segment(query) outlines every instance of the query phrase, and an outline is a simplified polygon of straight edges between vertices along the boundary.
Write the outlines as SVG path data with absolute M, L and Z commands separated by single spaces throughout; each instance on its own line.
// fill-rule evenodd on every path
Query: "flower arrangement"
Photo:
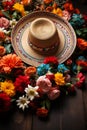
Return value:
M 61 96 L 64 95 L 73 94 L 76 92 L 76 88 L 81 88 L 84 86 L 85 80 L 86 78 L 84 74 L 87 70 L 87 58 L 86 54 L 87 48 L 87 14 L 81 14 L 79 10 L 79 9 L 73 7 L 73 5 L 71 1 L 60 5 L 54 0 L 43 0 L 39 2 L 40 1 L 34 0 L 22 0 L 19 2 L 14 1 L 16 0 L 2 0 L 0 3 L 0 113 L 9 111 L 12 108 L 13 104 L 17 105 L 20 109 L 24 111 L 27 109 L 34 111 L 39 117 L 45 117 L 48 115 L 50 108 L 52 100 L 53 101 L 57 99 Z M 62 17 L 68 21 L 70 22 L 70 23 L 73 27 L 76 33 L 77 37 L 77 46 L 75 51 L 71 57 L 64 63 L 60 64 L 59 63 L 57 58 L 53 56 L 47 57 L 44 59 L 43 63 L 38 66 L 39 67 L 30 66 L 24 63 L 23 62 L 15 53 L 12 47 L 11 40 L 11 32 L 18 20 L 32 11 L 36 11 L 37 10 L 43 10 L 51 12 Z

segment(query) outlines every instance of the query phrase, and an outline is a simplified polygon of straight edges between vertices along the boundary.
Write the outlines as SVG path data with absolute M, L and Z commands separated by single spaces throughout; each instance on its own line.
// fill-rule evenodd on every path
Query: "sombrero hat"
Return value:
M 62 63 L 66 61 L 72 54 L 75 49 L 76 45 L 76 36 L 74 31 L 72 27 L 67 21 L 62 18 L 61 17 L 49 12 L 41 11 L 35 11 L 37 12 L 33 12 L 21 18 L 15 26 L 12 31 L 11 37 L 12 43 L 12 45 L 17 55 L 20 56 L 21 59 L 26 63 L 30 65 L 36 66 L 36 67 L 43 62 L 43 61 L 46 56 L 47 55 L 43 55 L 39 53 L 33 49 L 31 48 L 33 47 L 29 46 L 29 31 L 30 25 L 32 22 L 33 21 L 38 18 L 47 18 L 51 20 L 55 25 L 58 31 L 60 42 L 59 47 L 58 45 L 58 49 L 54 54 L 50 54 L 50 56 L 52 55 L 53 57 L 53 55 L 57 57 L 60 64 L 61 63 Z

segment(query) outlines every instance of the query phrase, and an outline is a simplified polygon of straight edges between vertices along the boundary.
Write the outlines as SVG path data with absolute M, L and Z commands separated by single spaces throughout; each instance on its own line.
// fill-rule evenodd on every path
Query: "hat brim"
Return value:
M 38 11 L 31 13 L 21 18 L 15 26 L 12 31 L 11 35 L 12 45 L 14 49 L 14 50 L 19 57 L 26 63 L 30 65 L 36 66 L 36 67 L 43 62 L 43 61 L 46 56 L 47 55 L 43 55 L 38 53 L 29 46 L 29 41 L 28 37 L 29 29 L 31 22 L 37 18 L 39 18 L 43 17 L 48 18 L 53 21 L 56 26 L 58 30 L 60 42 L 57 52 L 54 54 L 51 55 L 54 56 L 52 55 L 56 56 L 58 59 L 59 63 L 62 63 L 66 61 L 72 54 L 75 49 L 76 45 L 76 36 L 73 28 L 72 27 L 67 21 L 60 17 L 52 13 L 47 12 L 43 11 Z

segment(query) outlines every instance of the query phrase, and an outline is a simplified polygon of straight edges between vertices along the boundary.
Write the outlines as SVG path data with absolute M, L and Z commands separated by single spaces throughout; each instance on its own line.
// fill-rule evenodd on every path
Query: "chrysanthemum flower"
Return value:
M 62 86 L 65 84 L 65 78 L 62 73 L 57 72 L 55 75 L 55 78 L 54 79 L 56 84 Z
M 39 87 L 37 86 L 33 87 L 29 85 L 27 86 L 29 87 L 25 88 L 26 95 L 28 98 L 29 99 L 32 101 L 35 97 L 38 97 L 39 95 L 37 91 Z
M 18 100 L 16 100 L 17 104 L 17 107 L 18 105 L 20 109 L 21 107 L 24 112 L 24 109 L 29 107 L 29 105 L 28 105 L 30 102 L 27 97 L 24 97 L 24 94 L 21 98 L 20 96 Z
M 0 61 L 0 72 L 10 73 L 12 69 L 17 68 L 24 68 L 22 60 L 19 58 L 21 57 L 19 57 L 15 54 L 10 54 L 3 56 L 1 60 Z
M 11 82 L 13 81 L 3 81 L 5 82 L 1 82 L 0 85 L 1 86 L 0 89 L 9 96 L 11 97 L 15 95 L 15 87 L 13 83 Z

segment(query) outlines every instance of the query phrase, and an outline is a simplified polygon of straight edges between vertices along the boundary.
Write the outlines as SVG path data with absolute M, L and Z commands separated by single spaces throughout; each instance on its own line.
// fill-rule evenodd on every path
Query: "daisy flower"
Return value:
M 33 100 L 34 98 L 39 96 L 39 95 L 37 91 L 39 87 L 37 86 L 33 87 L 29 85 L 27 86 L 29 87 L 25 88 L 25 90 L 26 94 L 28 98 L 28 99 Z
M 18 107 L 19 105 L 19 108 L 22 108 L 23 112 L 25 108 L 28 108 L 28 105 L 30 102 L 27 97 L 24 97 L 24 94 L 21 98 L 20 96 L 18 100 L 16 100 L 17 104 Z

